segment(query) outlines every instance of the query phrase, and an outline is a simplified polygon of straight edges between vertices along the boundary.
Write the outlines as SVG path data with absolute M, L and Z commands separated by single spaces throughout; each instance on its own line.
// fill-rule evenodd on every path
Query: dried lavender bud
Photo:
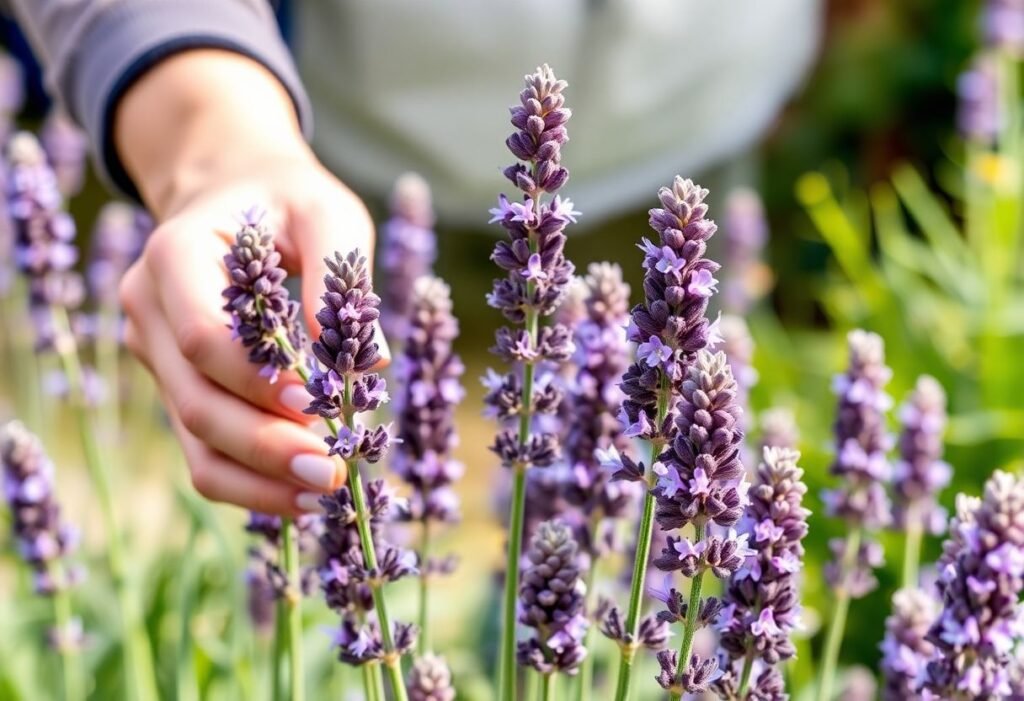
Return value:
M 91 252 L 86 275 L 90 294 L 102 306 L 112 307 L 118 305 L 118 285 L 123 275 L 141 253 L 145 242 L 153 227 L 152 219 L 142 209 L 120 202 L 110 202 L 100 210 L 93 230 Z
M 286 274 L 280 263 L 280 254 L 275 250 L 271 234 L 263 222 L 264 213 L 253 207 L 242 214 L 243 221 L 229 253 L 223 257 L 231 283 L 221 294 L 226 301 L 223 309 L 231 314 L 231 326 L 233 334 L 249 351 L 249 361 L 261 366 L 260 374 L 274 383 L 280 372 L 290 370 L 303 361 L 303 350 L 306 338 L 298 319 L 299 304 L 289 299 L 289 292 L 283 285 Z M 291 348 L 282 347 L 278 340 L 280 334 L 287 340 Z
M 761 434 L 760 447 L 761 453 L 767 447 L 796 449 L 799 442 L 799 435 L 795 418 L 791 410 L 781 407 L 765 410 L 760 417 L 760 430 Z
M 838 489 L 826 491 L 823 496 L 828 514 L 842 518 L 850 529 L 876 530 L 890 524 L 891 506 L 884 486 L 891 476 L 891 468 L 886 455 L 892 443 L 885 426 L 885 413 L 891 408 L 892 400 L 883 390 L 893 373 L 884 363 L 884 347 L 882 339 L 875 334 L 855 329 L 848 337 L 850 363 L 846 373 L 836 376 L 833 386 L 839 398 L 835 427 L 836 455 L 830 473 L 843 479 L 843 485 Z M 854 573 L 849 573 L 851 580 L 847 586 L 854 598 L 865 595 L 873 588 L 873 578 L 867 568 L 881 566 L 881 550 L 868 540 L 860 546 Z M 844 574 L 840 563 L 843 547 L 832 546 L 838 560 L 826 569 L 832 587 L 842 587 Z
M 762 202 L 756 191 L 746 188 L 739 188 L 729 194 L 725 207 L 725 267 L 729 274 L 724 282 L 722 296 L 723 307 L 730 313 L 740 315 L 749 311 L 764 294 L 769 284 L 770 274 L 762 261 L 762 253 L 768 238 L 768 226 Z
M 77 530 L 63 521 L 54 494 L 55 473 L 53 464 L 47 456 L 40 441 L 19 422 L 10 422 L 0 427 L 0 463 L 3 469 L 3 493 L 11 515 L 12 533 L 21 557 L 33 569 L 35 592 L 43 596 L 51 596 L 78 583 L 83 577 L 82 569 L 69 565 L 67 559 L 77 546 L 79 535 Z
M 417 280 L 430 274 L 437 254 L 436 235 L 432 229 L 435 219 L 432 207 L 430 188 L 426 181 L 416 173 L 406 173 L 396 180 L 391 197 L 391 217 L 382 227 L 382 243 L 379 263 L 384 283 L 381 322 L 385 337 L 404 340 L 409 330 L 409 319 L 413 312 L 411 302 Z
M 932 534 L 944 532 L 946 524 L 946 511 L 936 504 L 936 494 L 951 481 L 952 468 L 942 460 L 943 444 L 942 436 L 946 423 L 946 395 L 938 381 L 929 376 L 918 377 L 915 389 L 900 412 L 903 429 L 899 441 L 900 460 L 894 466 L 893 492 L 896 511 L 895 520 L 904 530 L 909 523 L 923 523 Z
M 932 695 L 925 698 L 973 699 L 1006 698 L 1011 692 L 1009 668 L 1014 648 L 1024 634 L 1021 599 L 1024 588 L 1024 480 L 997 470 L 986 483 L 982 499 L 958 498 L 956 515 L 940 563 L 939 592 L 942 598 L 942 612 L 926 638 L 937 648 L 937 654 L 927 665 L 923 688 Z
M 976 58 L 969 69 L 960 75 L 957 81 L 957 93 L 959 100 L 957 115 L 957 126 L 963 138 L 986 144 L 993 144 L 1004 126 L 1005 120 L 999 97 L 998 66 L 992 57 L 983 55 Z
M 586 655 L 582 642 L 588 624 L 583 614 L 585 590 L 577 564 L 577 547 L 570 528 L 558 521 L 541 523 L 532 539 L 527 556 L 531 564 L 523 572 L 520 590 L 520 609 L 519 622 L 536 630 L 532 637 L 519 643 L 518 654 L 520 664 L 533 667 L 543 674 L 558 671 L 573 675 Z
M 62 112 L 52 110 L 42 127 L 41 140 L 48 159 L 55 173 L 59 190 L 65 198 L 69 198 L 81 191 L 84 182 L 88 142 L 84 133 Z
M 409 672 L 408 687 L 409 701 L 454 701 L 457 696 L 452 682 L 452 675 L 444 658 L 428 653 L 415 660 Z
M 1016 56 L 1024 55 L 1024 4 L 1019 0 L 987 0 L 983 6 L 982 21 L 983 34 L 987 45 L 1005 50 Z
M 789 635 L 799 626 L 800 602 L 798 575 L 802 569 L 804 550 L 802 542 L 808 531 L 807 519 L 810 512 L 801 505 L 808 487 L 802 482 L 803 470 L 798 467 L 799 453 L 789 449 L 766 448 L 750 492 L 750 503 L 745 515 L 742 530 L 748 535 L 754 552 L 728 582 L 723 607 L 718 618 L 723 656 L 720 666 L 729 671 L 728 678 L 718 688 L 726 698 L 730 682 L 738 677 L 746 659 L 761 660 L 768 667 L 795 656 L 796 651 Z M 756 682 L 752 694 L 770 694 L 768 690 L 758 690 Z M 774 688 L 775 678 L 764 677 Z
M 396 403 L 399 442 L 392 458 L 392 467 L 411 488 L 409 519 L 420 521 L 453 522 L 459 520 L 459 501 L 451 485 L 462 475 L 463 465 L 451 457 L 458 440 L 454 419 L 455 408 L 465 395 L 460 379 L 465 369 L 459 357 L 451 348 L 459 332 L 458 323 L 453 315 L 449 287 L 439 278 L 421 277 L 413 287 L 405 346 L 397 359 L 394 374 L 400 389 Z
M 41 347 L 52 342 L 52 330 L 43 325 L 48 318 L 48 307 L 55 306 L 73 309 L 78 307 L 84 297 L 84 288 L 80 277 L 72 269 L 79 256 L 74 243 L 76 232 L 72 218 L 61 209 L 62 201 L 54 173 L 47 163 L 41 146 L 34 136 L 23 131 L 13 136 L 7 146 L 8 171 L 6 177 L 7 209 L 14 235 L 14 263 L 28 281 L 30 301 Z
M 893 611 L 886 621 L 886 635 L 880 646 L 882 656 L 881 669 L 884 683 L 882 694 L 883 701 L 908 701 L 921 698 L 918 692 L 919 680 L 923 678 L 927 662 L 934 656 L 935 646 L 925 638 L 931 626 L 940 612 L 933 597 L 919 589 L 901 589 L 893 597 Z

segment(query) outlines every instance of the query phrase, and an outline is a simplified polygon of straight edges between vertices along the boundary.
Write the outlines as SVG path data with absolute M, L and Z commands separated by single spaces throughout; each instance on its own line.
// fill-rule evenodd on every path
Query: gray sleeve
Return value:
M 11 0 L 15 15 L 44 64 L 47 87 L 87 134 L 102 176 L 126 194 L 138 199 L 138 193 L 119 160 L 111 137 L 114 109 L 121 96 L 144 72 L 169 55 L 193 48 L 220 48 L 240 53 L 261 63 L 279 79 L 290 94 L 307 138 L 312 132 L 312 112 L 290 53 L 279 33 L 269 7 L 264 0 Z

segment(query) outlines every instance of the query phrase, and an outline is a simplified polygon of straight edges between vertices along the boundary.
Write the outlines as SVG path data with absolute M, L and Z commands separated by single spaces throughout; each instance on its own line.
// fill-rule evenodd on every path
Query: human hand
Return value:
M 373 226 L 362 202 L 322 167 L 303 140 L 289 98 L 276 79 L 255 62 L 225 52 L 201 50 L 185 53 L 162 62 L 127 92 L 118 107 L 114 128 L 118 152 L 159 223 L 140 258 L 122 281 L 121 296 L 127 319 L 126 344 L 153 373 L 186 457 L 195 489 L 207 498 L 263 512 L 292 515 L 317 508 L 318 495 L 337 487 L 344 478 L 344 464 L 327 456 L 327 446 L 308 427 L 311 418 L 301 413 L 310 399 L 296 374 L 284 372 L 274 385 L 258 374 L 242 346 L 231 338 L 220 292 L 228 283 L 222 260 L 238 227 L 237 214 L 254 203 L 268 209 L 268 222 L 287 272 L 302 274 L 302 306 L 311 333 L 320 331 L 314 315 L 319 306 L 325 257 L 336 250 L 372 250 Z

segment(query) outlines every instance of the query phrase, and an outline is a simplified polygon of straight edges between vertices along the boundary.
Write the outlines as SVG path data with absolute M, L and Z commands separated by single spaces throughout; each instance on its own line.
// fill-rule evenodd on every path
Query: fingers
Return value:
M 221 258 L 228 250 L 228 243 L 207 231 L 200 238 L 181 231 L 170 231 L 158 238 L 146 259 L 151 278 L 157 280 L 160 305 L 173 334 L 171 342 L 175 344 L 183 357 L 208 379 L 251 404 L 305 424 L 310 423 L 310 418 L 301 412 L 309 405 L 308 397 L 298 376 L 293 373 L 283 373 L 278 382 L 270 383 L 257 366 L 248 361 L 247 351 L 227 329 L 228 316 L 222 309 L 223 300 L 221 294 L 228 281 Z

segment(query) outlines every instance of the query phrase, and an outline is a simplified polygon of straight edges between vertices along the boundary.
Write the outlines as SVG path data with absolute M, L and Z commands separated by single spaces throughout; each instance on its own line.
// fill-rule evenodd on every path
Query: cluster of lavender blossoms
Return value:
M 1019 0 L 986 0 L 982 14 L 982 29 L 986 44 L 992 47 L 1005 50 L 1018 57 L 1024 55 L 1024 3 Z
M 271 635 L 275 621 L 277 603 L 298 593 L 289 590 L 290 585 L 288 575 L 281 560 L 282 519 L 277 516 L 251 511 L 244 530 L 257 537 L 257 541 L 249 550 L 249 565 L 246 572 L 248 614 L 257 633 L 264 636 Z M 300 550 L 307 550 L 311 539 L 317 535 L 320 520 L 312 515 L 304 515 L 294 520 Z M 310 572 L 305 573 L 299 585 L 304 595 L 312 584 Z
M 1010 698 L 1012 693 L 1010 668 L 1015 648 L 1024 636 L 1024 612 L 1020 603 L 1024 588 L 1024 479 L 997 470 L 986 483 L 982 499 L 958 496 L 956 516 L 939 562 L 938 590 L 942 598 L 942 611 L 928 633 L 927 640 L 935 646 L 937 654 L 927 662 L 922 695 L 923 701 Z
M 144 210 L 121 202 L 110 202 L 99 211 L 93 231 L 90 256 L 86 277 L 91 297 L 103 307 L 112 308 L 118 304 L 118 285 L 124 274 L 141 253 L 146 240 L 154 225 L 152 220 Z
M 11 512 L 13 534 L 21 556 L 34 570 L 34 588 L 37 594 L 51 597 L 79 583 L 83 577 L 83 571 L 68 562 L 67 558 L 74 550 L 79 540 L 78 531 L 63 520 L 54 493 L 55 471 L 39 440 L 18 422 L 10 422 L 0 428 L 0 464 L 3 470 L 2 481 L 4 498 Z M 82 631 L 80 622 L 74 618 L 66 623 L 67 629 L 52 631 L 51 640 L 60 649 L 75 649 L 82 643 Z
M 848 335 L 849 365 L 847 372 L 836 376 L 833 387 L 839 398 L 835 426 L 836 454 L 830 473 L 843 479 L 844 483 L 839 489 L 826 491 L 823 495 L 828 515 L 843 518 L 851 532 L 874 531 L 889 525 L 891 518 L 891 505 L 885 489 L 892 472 L 887 454 L 893 443 L 886 429 L 886 413 L 892 406 L 891 398 L 884 389 L 893 374 L 885 364 L 883 340 L 876 334 L 856 329 Z M 863 597 L 878 585 L 871 571 L 884 563 L 880 545 L 866 538 L 861 539 L 856 553 L 846 553 L 848 539 L 834 539 L 830 544 L 835 560 L 826 567 L 826 577 L 832 587 L 843 590 L 852 598 Z
M 992 56 L 980 55 L 974 59 L 970 68 L 961 74 L 957 81 L 957 93 L 959 100 L 957 111 L 957 124 L 959 132 L 965 139 L 987 145 L 994 144 L 1004 125 L 1005 117 L 999 99 L 998 65 Z
M 793 630 L 799 628 L 801 607 L 798 577 L 803 565 L 804 550 L 802 542 L 808 531 L 807 517 L 811 514 L 802 504 L 808 487 L 802 482 L 803 470 L 798 467 L 799 453 L 788 448 L 766 448 L 750 492 L 750 504 L 744 516 L 742 529 L 748 536 L 754 552 L 730 579 L 724 597 L 724 603 L 717 620 L 723 652 L 720 667 L 725 674 L 715 683 L 718 693 L 728 699 L 782 700 L 786 698 L 783 678 L 776 664 L 795 656 L 796 650 L 789 636 Z M 761 663 L 752 687 L 748 689 L 747 684 L 757 661 Z
M 264 212 L 256 208 L 251 208 L 242 214 L 242 223 L 229 252 L 223 257 L 231 283 L 222 293 L 226 301 L 223 309 L 231 314 L 232 337 L 239 340 L 249 351 L 249 361 L 261 367 L 260 374 L 274 383 L 281 372 L 292 369 L 303 362 L 303 349 L 307 340 L 298 319 L 299 304 L 289 299 L 289 293 L 283 285 L 286 273 L 280 265 L 281 257 L 274 247 L 271 233 L 263 222 Z
M 927 663 L 935 653 L 935 646 L 926 638 L 931 626 L 938 616 L 939 608 L 934 596 L 920 589 L 900 589 L 893 597 L 891 614 L 886 620 L 886 633 L 880 648 L 882 655 L 881 669 L 883 681 L 882 701 L 907 701 L 920 699 L 919 684 L 923 677 Z
M 80 192 L 84 184 L 88 143 L 86 136 L 64 113 L 55 110 L 48 115 L 41 132 L 41 142 L 55 173 L 59 190 L 65 198 L 70 198 Z
M 416 659 L 409 671 L 408 688 L 409 701 L 455 701 L 456 691 L 452 684 L 452 677 L 446 661 L 441 657 L 428 653 Z
M 520 592 L 520 623 L 534 629 L 534 635 L 518 644 L 518 657 L 520 665 L 532 667 L 545 676 L 559 671 L 571 675 L 576 673 L 587 653 L 582 641 L 588 625 L 583 612 L 586 588 L 580 576 L 576 544 L 571 528 L 557 521 L 546 521 L 539 526 L 531 541 L 527 556 L 530 564 L 524 569 Z
M 408 332 L 409 319 L 413 311 L 411 304 L 416 280 L 430 274 L 437 255 L 436 235 L 433 229 L 435 218 L 432 206 L 430 187 L 424 179 L 415 173 L 406 173 L 396 180 L 391 197 L 391 216 L 382 227 L 382 243 L 379 261 L 381 278 L 384 282 L 382 301 L 381 326 L 387 338 L 404 339 Z
M 63 200 L 53 171 L 47 163 L 45 154 L 36 137 L 24 132 L 13 135 L 7 146 L 6 201 L 9 218 L 14 234 L 14 259 L 16 267 L 24 274 L 28 283 L 30 304 L 40 346 L 45 347 L 51 345 L 53 333 L 49 318 L 49 307 L 77 308 L 84 298 L 84 286 L 80 276 L 73 269 L 79 255 L 75 245 L 76 230 L 73 219 L 61 209 Z
M 746 432 L 748 428 L 746 417 L 749 407 L 749 393 L 758 380 L 758 373 L 753 366 L 754 342 L 749 329 L 743 317 L 728 314 L 721 317 L 719 327 L 722 340 L 721 349 L 725 354 L 736 382 L 737 402 L 743 411 L 741 418 L 741 428 Z
M 892 486 L 895 506 L 895 521 L 904 529 L 913 524 L 924 524 L 927 531 L 933 534 L 945 532 L 947 514 L 936 502 L 936 494 L 951 481 L 952 468 L 942 460 L 943 446 L 943 434 L 947 421 L 945 392 L 937 380 L 929 376 L 920 376 L 917 381 L 915 388 L 901 410 L 902 431 L 898 443 L 900 459 L 894 465 Z

